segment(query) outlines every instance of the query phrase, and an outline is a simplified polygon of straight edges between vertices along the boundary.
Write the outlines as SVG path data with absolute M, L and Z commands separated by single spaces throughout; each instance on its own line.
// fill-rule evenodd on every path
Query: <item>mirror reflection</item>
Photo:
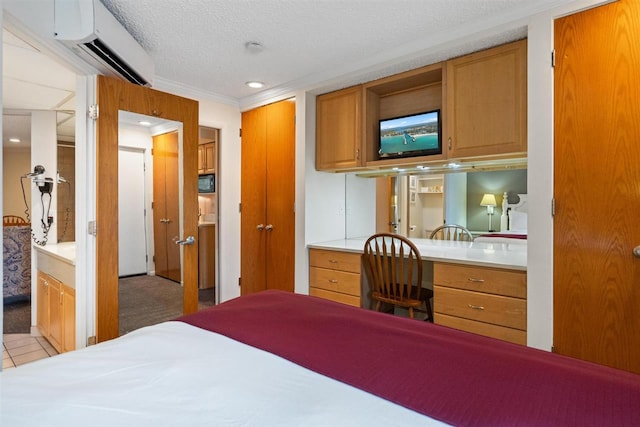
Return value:
M 478 172 L 463 172 L 440 174 L 413 174 L 376 178 L 376 232 L 392 232 L 414 238 L 429 238 L 433 230 L 442 224 L 455 224 L 464 226 L 477 235 L 491 231 L 500 231 L 501 207 L 505 191 L 510 199 L 520 193 L 527 194 L 527 169 Z M 484 195 L 492 195 L 496 205 L 489 207 L 483 202 Z

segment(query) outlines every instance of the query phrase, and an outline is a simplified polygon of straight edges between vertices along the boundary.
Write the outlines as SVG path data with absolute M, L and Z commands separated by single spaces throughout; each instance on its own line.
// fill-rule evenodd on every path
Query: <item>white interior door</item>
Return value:
M 145 218 L 145 179 L 144 150 L 120 147 L 118 157 L 119 182 L 118 199 L 119 211 L 118 215 L 119 251 L 119 277 L 147 273 L 147 254 Z

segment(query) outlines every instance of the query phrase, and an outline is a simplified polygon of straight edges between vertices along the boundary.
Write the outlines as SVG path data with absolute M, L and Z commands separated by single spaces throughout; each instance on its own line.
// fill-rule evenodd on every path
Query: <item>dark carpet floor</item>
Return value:
M 4 309 L 3 318 L 3 334 L 25 334 L 30 333 L 31 317 L 31 300 L 23 300 L 4 304 L 3 311 Z
M 123 335 L 136 329 L 176 318 L 182 315 L 182 288 L 179 284 L 157 276 L 142 275 L 119 279 L 119 297 L 120 311 L 119 334 Z M 20 301 L 4 305 L 3 333 L 29 333 L 31 322 L 31 306 L 30 301 Z M 199 290 L 199 310 L 214 305 L 214 289 Z

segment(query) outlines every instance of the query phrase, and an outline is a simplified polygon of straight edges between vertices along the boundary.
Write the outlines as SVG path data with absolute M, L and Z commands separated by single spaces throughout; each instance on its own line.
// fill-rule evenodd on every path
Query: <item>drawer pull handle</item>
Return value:
M 469 308 L 477 310 L 484 310 L 484 307 L 482 306 L 475 305 L 469 304 L 468 303 Z
M 331 283 L 338 283 L 338 280 L 334 279 L 329 279 L 328 281 Z
M 468 278 L 468 281 L 476 283 L 484 283 L 485 281 L 484 279 L 474 278 Z
M 329 259 L 329 263 L 337 263 L 338 261 L 334 259 Z

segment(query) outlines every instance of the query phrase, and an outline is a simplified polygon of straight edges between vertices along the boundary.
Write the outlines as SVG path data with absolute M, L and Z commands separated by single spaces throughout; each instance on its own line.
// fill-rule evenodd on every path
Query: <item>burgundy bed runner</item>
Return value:
M 446 423 L 463 426 L 568 426 L 640 426 L 640 376 L 530 348 L 475 335 L 436 325 L 347 306 L 317 298 L 276 291 L 266 291 L 232 300 L 207 310 L 178 319 L 195 326 L 225 335 L 236 340 L 273 353 L 319 373 L 351 385 Z

